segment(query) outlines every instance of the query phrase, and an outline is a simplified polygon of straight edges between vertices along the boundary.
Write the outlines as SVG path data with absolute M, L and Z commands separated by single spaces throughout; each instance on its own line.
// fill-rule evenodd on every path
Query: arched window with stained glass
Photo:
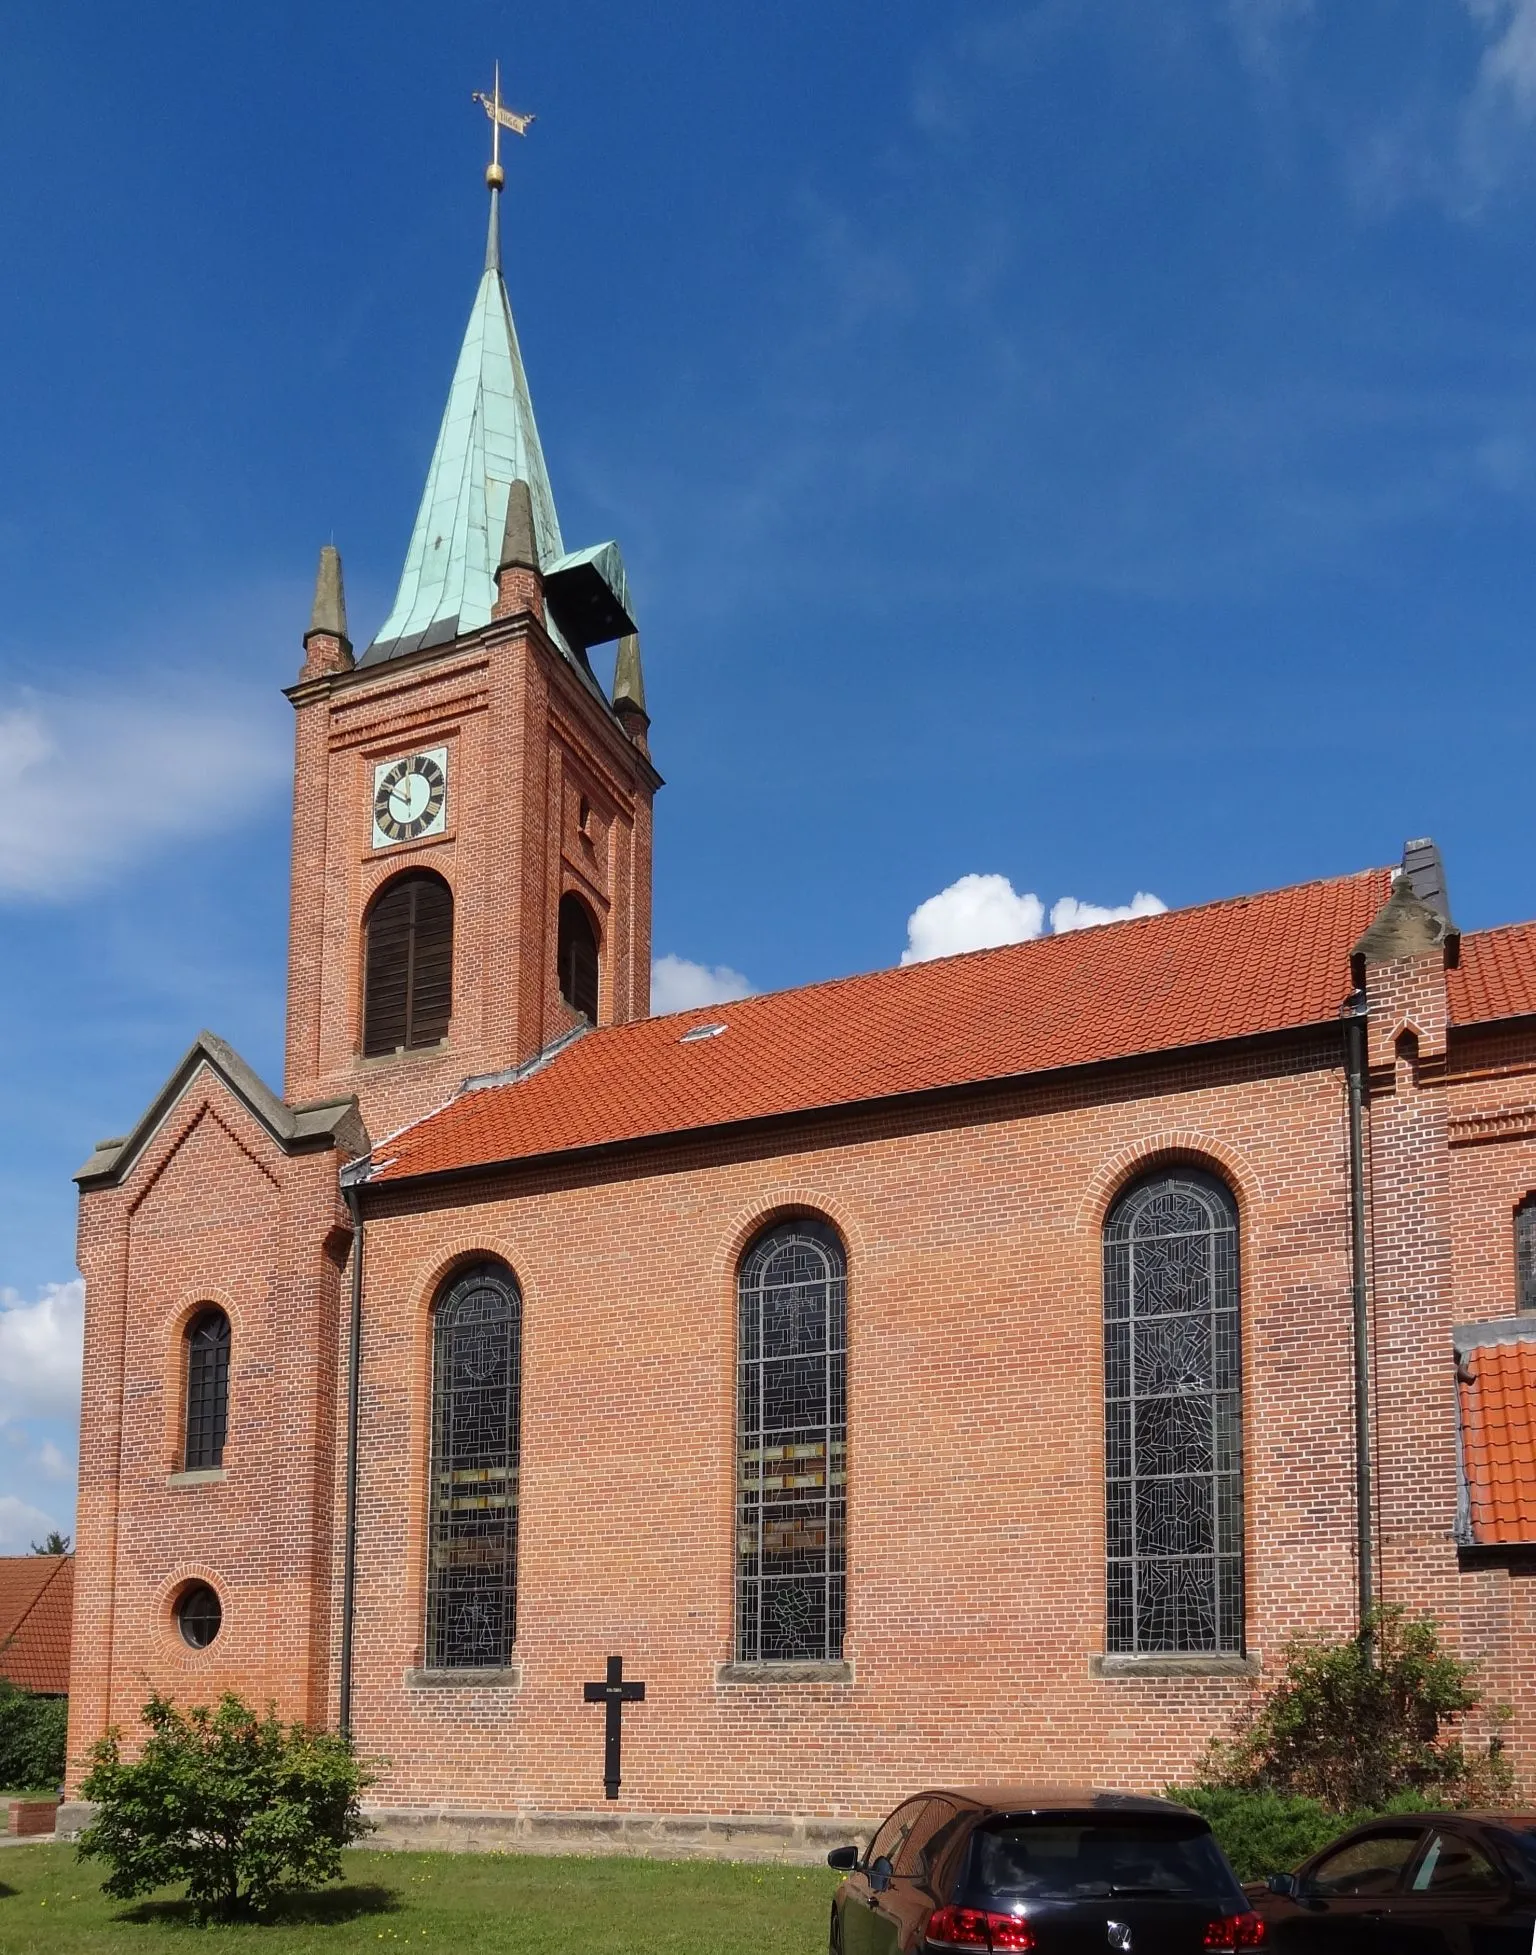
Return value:
M 1210 1174 L 1182 1167 L 1140 1180 L 1117 1200 L 1103 1232 L 1108 1653 L 1133 1655 L 1241 1654 L 1244 1634 L 1242 1399 L 1239 1240 L 1237 1211 L 1229 1190 Z
M 441 1296 L 434 1315 L 430 1535 L 427 1605 L 427 1667 L 438 1669 L 505 1667 L 515 1641 L 519 1474 L 521 1299 L 513 1273 L 499 1262 L 486 1261 L 457 1273 Z
M 827 1661 L 841 1658 L 845 1618 L 846 1565 L 846 1257 L 838 1233 L 820 1218 L 796 1217 L 769 1228 L 748 1248 L 739 1268 L 737 1579 L 737 1659 L 744 1662 Z

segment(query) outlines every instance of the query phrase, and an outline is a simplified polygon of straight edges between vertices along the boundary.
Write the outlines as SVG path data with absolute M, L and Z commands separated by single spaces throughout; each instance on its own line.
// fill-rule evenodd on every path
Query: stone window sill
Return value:
M 412 1669 L 405 1673 L 405 1687 L 415 1689 L 518 1689 L 522 1683 L 522 1670 L 520 1662 L 514 1661 L 506 1666 L 493 1668 Z
M 221 1483 L 227 1476 L 224 1468 L 213 1468 L 173 1472 L 167 1477 L 167 1485 L 173 1487 L 185 1487 Z
M 780 1662 L 730 1662 L 719 1665 L 716 1674 L 717 1685 L 852 1684 L 854 1680 L 853 1666 L 849 1661 L 830 1661 Z
M 440 1059 L 451 1048 L 451 1033 L 432 1045 L 396 1048 L 395 1051 L 364 1056 L 360 1051 L 355 1054 L 354 1062 L 361 1070 L 370 1071 L 407 1061 L 419 1063 Z
M 1255 1677 L 1261 1673 L 1258 1659 L 1250 1655 L 1195 1654 L 1181 1655 L 1127 1655 L 1095 1654 L 1089 1658 L 1090 1675 L 1110 1679 L 1144 1678 Z

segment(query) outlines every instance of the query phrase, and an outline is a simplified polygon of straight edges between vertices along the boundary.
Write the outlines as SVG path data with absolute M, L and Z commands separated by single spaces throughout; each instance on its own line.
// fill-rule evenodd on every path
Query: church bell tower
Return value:
M 287 694 L 297 712 L 285 1097 L 290 1104 L 355 1093 L 374 1143 L 446 1101 L 467 1079 L 516 1069 L 589 1024 L 625 1023 L 649 1012 L 652 796 L 662 782 L 650 763 L 640 644 L 618 545 L 565 550 L 501 268 L 499 202 L 505 175 L 493 152 L 487 251 L 392 610 L 360 657 L 349 638 L 339 555 L 323 550 L 301 674 Z M 600 684 L 589 653 L 618 640 L 611 691 Z M 484 102 L 495 132 L 527 125 L 502 106 L 498 89 Z

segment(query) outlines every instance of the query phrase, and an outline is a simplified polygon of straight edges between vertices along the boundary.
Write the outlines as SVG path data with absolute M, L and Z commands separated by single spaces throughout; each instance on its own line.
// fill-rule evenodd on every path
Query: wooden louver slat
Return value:
M 406 1044 L 414 1046 L 435 1043 L 447 1034 L 451 1011 L 453 903 L 448 887 L 435 879 L 424 879 L 416 888 L 415 934 L 410 1005 L 410 1025 Z
M 366 927 L 363 1052 L 367 1057 L 434 1044 L 447 1034 L 451 1013 L 453 901 L 449 887 L 436 874 L 408 873 L 386 887 L 371 909 Z

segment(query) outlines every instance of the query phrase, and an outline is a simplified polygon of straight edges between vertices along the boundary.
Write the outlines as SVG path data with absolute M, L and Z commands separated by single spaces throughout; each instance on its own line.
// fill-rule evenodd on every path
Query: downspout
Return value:
M 350 1337 L 348 1363 L 348 1407 L 339 1696 L 339 1724 L 343 1737 L 352 1737 L 352 1668 L 356 1557 L 361 1338 L 362 1324 L 364 1229 L 359 1188 L 344 1179 L 343 1190 L 353 1227 Z
M 1363 989 L 1357 989 L 1346 1006 L 1345 1030 L 1347 1061 L 1351 1222 L 1355 1464 L 1357 1523 L 1358 1624 L 1362 1640 L 1368 1639 L 1374 1602 L 1372 1511 L 1370 1361 L 1367 1285 L 1366 1206 L 1363 1149 L 1363 1111 L 1365 1065 L 1366 999 Z

